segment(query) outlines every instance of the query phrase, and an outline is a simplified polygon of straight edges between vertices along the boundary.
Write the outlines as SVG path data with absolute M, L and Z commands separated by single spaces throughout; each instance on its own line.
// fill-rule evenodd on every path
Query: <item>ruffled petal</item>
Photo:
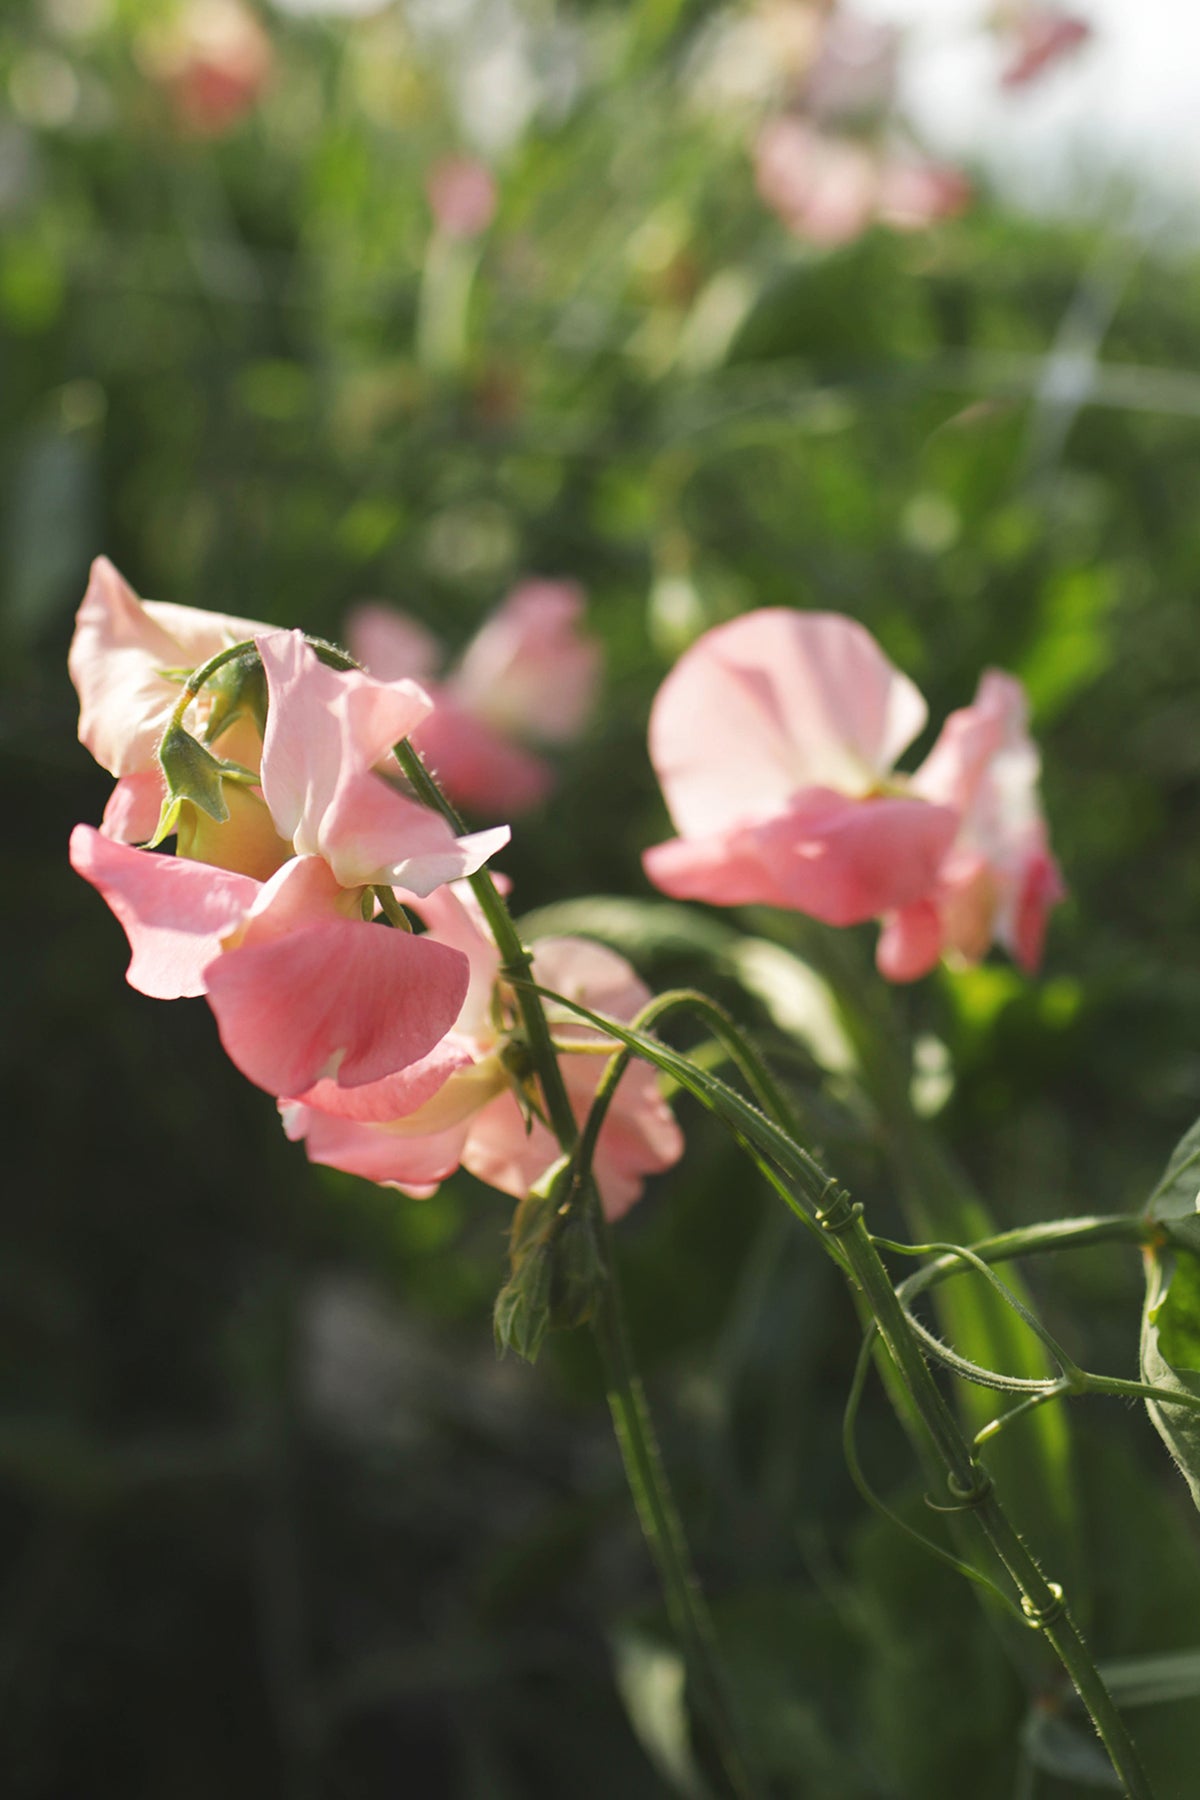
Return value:
M 580 630 L 585 606 L 582 590 L 570 581 L 532 579 L 519 584 L 489 617 L 469 645 L 447 683 L 452 699 L 502 735 L 553 743 L 567 742 L 579 734 L 593 705 L 600 674 L 600 647 Z
M 218 957 L 205 971 L 208 994 L 226 1052 L 248 1078 L 274 1095 L 300 1096 L 326 1078 L 348 1088 L 376 1082 L 427 1055 L 452 1027 L 467 989 L 467 960 L 450 948 L 381 925 L 330 919 L 265 941 L 248 941 Z
M 72 866 L 100 892 L 124 929 L 133 953 L 127 974 L 130 985 L 144 994 L 165 999 L 199 995 L 206 991 L 205 970 L 219 954 L 223 936 L 240 924 L 261 890 L 253 878 L 176 857 L 140 850 L 113 841 L 88 826 L 79 824 L 72 833 L 69 853 Z
M 660 688 L 650 716 L 650 752 L 673 822 L 684 837 L 705 835 L 779 813 L 803 790 L 820 786 L 854 798 L 869 795 L 925 722 L 926 707 L 916 687 L 891 664 L 862 625 L 837 615 L 771 609 L 745 615 L 706 634 L 685 653 Z
M 225 646 L 252 637 L 262 624 L 232 616 L 162 603 L 142 602 L 106 557 L 98 557 L 92 565 L 88 587 L 80 607 L 68 659 L 69 672 L 80 699 L 79 738 L 98 762 L 118 777 L 154 768 L 158 741 L 181 691 L 177 682 L 167 679 L 162 671 L 196 667 Z
M 459 1126 L 434 1136 L 404 1137 L 377 1126 L 361 1124 L 310 1109 L 301 1103 L 289 1102 L 280 1105 L 288 1137 L 304 1141 L 309 1161 L 354 1174 L 384 1186 L 395 1187 L 412 1198 L 427 1199 L 458 1166 L 467 1127 Z
M 716 905 L 768 904 L 797 910 L 836 926 L 851 925 L 906 906 L 931 890 L 957 827 L 958 815 L 951 809 L 915 799 L 883 796 L 851 801 L 827 790 L 815 789 L 799 795 L 788 808 L 766 822 L 706 837 L 675 840 L 647 851 L 644 862 L 649 879 L 673 897 L 704 900 Z

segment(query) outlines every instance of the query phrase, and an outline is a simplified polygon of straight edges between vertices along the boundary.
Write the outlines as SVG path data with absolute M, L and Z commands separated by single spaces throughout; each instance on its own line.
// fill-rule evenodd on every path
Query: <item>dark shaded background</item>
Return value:
M 276 58 L 271 90 L 221 137 L 190 135 L 144 67 L 149 4 L 99 12 L 17 3 L 0 22 L 0 78 L 19 102 L 0 134 L 0 434 L 8 1165 L 0 1274 L 0 1727 L 7 1794 L 38 1800 L 112 1791 L 136 1800 L 657 1795 L 668 1790 L 626 1721 L 673 1671 L 586 1341 L 555 1340 L 536 1370 L 495 1359 L 489 1324 L 510 1205 L 463 1177 L 425 1205 L 308 1167 L 262 1096 L 225 1063 L 203 1003 L 155 1004 L 125 987 L 121 932 L 64 860 L 70 825 L 99 817 L 109 783 L 78 746 L 64 656 L 90 556 L 103 548 L 143 594 L 270 618 L 332 636 L 354 598 L 390 597 L 458 644 L 525 571 L 582 579 L 609 670 L 598 720 L 504 860 L 524 907 L 588 893 L 647 895 L 637 855 L 664 827 L 642 746 L 649 698 L 679 646 L 703 625 L 753 605 L 827 606 L 862 618 L 945 716 L 993 661 L 1025 677 L 1044 749 L 1047 808 L 1070 889 L 1036 984 L 998 963 L 897 996 L 899 1015 L 948 1046 L 958 1078 L 937 1122 L 1007 1222 L 1137 1206 L 1198 1103 L 1200 429 L 1194 367 L 1200 274 L 1192 251 L 1010 216 L 981 192 L 969 216 L 914 239 L 876 232 L 833 254 L 793 244 L 756 198 L 743 141 L 687 99 L 699 6 L 547 14 L 586 48 L 571 104 L 544 104 L 502 161 L 498 219 L 481 243 L 462 356 L 432 367 L 414 328 L 430 282 L 424 172 L 461 142 L 450 100 L 454 44 L 389 10 L 361 23 L 261 15 Z M 857 1332 L 842 1294 L 710 1126 L 684 1105 L 690 1151 L 620 1232 L 636 1336 L 697 1550 L 761 1750 L 784 1795 L 1010 1796 L 1027 1700 L 970 1595 L 862 1509 L 837 1444 Z M 1189 1498 L 1140 1412 L 1080 1411 L 1088 1628 L 1102 1656 L 1195 1643 L 1200 1566 Z M 1092 1365 L 1133 1373 L 1140 1288 L 1121 1252 L 1090 1253 L 1035 1279 L 1050 1323 Z M 835 1165 L 886 1222 L 889 1186 L 864 1122 L 742 994 L 717 983 L 794 1070 Z M 1163 1794 L 1186 1795 L 1200 1742 L 1195 1702 L 1137 1715 Z M 1054 347 L 1110 313 L 1084 406 L 1055 401 Z M 879 1410 L 864 1420 L 864 1456 L 895 1504 L 920 1503 L 905 1453 Z M 724 275 L 745 301 L 727 345 L 697 331 L 697 304 Z M 656 985 L 697 971 L 683 952 L 629 946 Z M 73 111 L 52 100 L 65 65 L 78 88 Z M 1078 1771 L 1038 1795 L 1091 1791 Z

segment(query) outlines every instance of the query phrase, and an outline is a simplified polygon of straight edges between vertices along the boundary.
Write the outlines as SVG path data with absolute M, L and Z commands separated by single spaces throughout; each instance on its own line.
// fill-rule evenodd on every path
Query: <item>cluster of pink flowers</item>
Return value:
M 117 780 L 100 829 L 76 826 L 69 848 L 73 865 L 103 896 L 129 937 L 131 985 L 154 998 L 206 995 L 226 1051 L 245 1076 L 277 1097 L 290 1135 L 306 1139 L 310 1157 L 425 1196 L 461 1162 L 504 1191 L 522 1196 L 558 1150 L 532 1113 L 512 996 L 502 978 L 497 952 L 461 883 L 509 840 L 507 825 L 463 836 L 404 791 L 390 750 L 433 718 L 436 703 L 413 679 L 376 680 L 293 632 L 234 617 L 139 599 L 108 561 L 98 560 L 80 611 L 69 666 L 81 703 L 80 740 Z M 623 1083 L 601 1136 L 596 1168 L 605 1209 L 615 1217 L 637 1198 L 645 1175 L 676 1160 L 682 1142 L 652 1078 L 637 1075 Z M 587 942 L 563 938 L 535 946 L 536 974 L 585 1004 L 631 1019 L 650 996 L 620 957 Z M 583 1117 L 612 1044 L 566 1020 L 555 1026 L 568 1093 Z M 187 677 L 237 645 L 244 645 L 192 693 Z M 405 908 L 429 927 L 414 934 Z M 157 848 L 174 833 L 175 855 Z
M 707 633 L 682 657 L 658 693 L 649 726 L 652 758 L 678 837 L 646 852 L 649 879 L 669 895 L 721 905 L 764 904 L 794 909 L 839 927 L 881 919 L 877 961 L 890 980 L 908 981 L 927 973 L 945 953 L 975 963 L 997 941 L 1028 971 L 1040 962 L 1047 915 L 1064 893 L 1038 800 L 1039 757 L 1027 730 L 1027 703 L 1019 681 L 998 671 L 985 672 L 973 703 L 951 715 L 928 756 L 913 775 L 898 775 L 894 765 L 926 723 L 926 703 L 912 682 L 895 668 L 863 626 L 838 615 L 771 609 L 748 614 Z

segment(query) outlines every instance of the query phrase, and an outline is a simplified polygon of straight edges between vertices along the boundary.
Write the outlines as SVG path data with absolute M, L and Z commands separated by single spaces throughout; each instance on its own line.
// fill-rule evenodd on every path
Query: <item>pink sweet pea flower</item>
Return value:
M 468 892 L 445 888 L 416 905 L 430 927 L 425 938 L 456 947 L 469 959 L 471 974 L 466 1000 L 439 1054 L 462 1059 L 432 1096 L 421 1087 L 421 1065 L 373 1088 L 345 1094 L 325 1085 L 282 1107 L 289 1136 L 304 1139 L 311 1159 L 426 1198 L 459 1164 L 502 1191 L 522 1198 L 560 1153 L 550 1132 L 519 1105 L 503 1052 L 513 1002 L 498 982 L 498 955 Z M 599 1137 L 594 1168 L 602 1201 L 609 1218 L 618 1218 L 639 1198 L 646 1176 L 669 1166 L 682 1153 L 682 1138 L 650 1068 L 637 1063 L 625 1075 Z M 534 978 L 570 998 L 625 1021 L 634 1018 L 650 995 L 621 957 L 597 944 L 563 937 L 534 944 Z M 550 1010 L 555 1039 L 564 1046 L 559 1059 L 572 1106 L 582 1123 L 605 1064 L 606 1039 L 564 1010 L 559 1018 Z
M 930 892 L 960 818 L 954 806 L 911 792 L 891 775 L 896 760 L 925 724 L 926 706 L 915 686 L 892 666 L 864 627 L 837 615 L 773 609 L 751 613 L 706 633 L 682 657 L 656 696 L 650 720 L 650 754 L 679 837 L 649 850 L 644 859 L 649 879 L 670 896 L 727 905 L 759 903 L 793 908 L 835 925 L 855 924 L 911 904 Z
M 892 980 L 912 980 L 926 973 L 947 952 L 970 964 L 981 959 L 993 941 L 1000 943 L 1023 969 L 1032 973 L 1040 963 L 1048 913 L 1066 893 L 1050 848 L 1038 798 L 1039 755 L 1028 733 L 1028 705 L 1019 681 L 992 669 L 983 675 L 973 704 L 951 715 L 931 753 L 912 779 L 912 789 L 930 800 L 957 808 L 960 827 L 930 893 L 886 919 L 877 952 L 880 970 Z
M 509 838 L 507 826 L 456 839 L 446 822 L 404 794 L 389 776 L 390 748 L 428 716 L 432 702 L 414 681 L 386 683 L 324 665 L 299 632 L 279 632 L 182 608 L 143 608 L 110 565 L 99 564 L 83 606 L 71 661 L 85 709 L 82 733 L 126 772 L 107 808 L 104 834 L 80 825 L 71 838 L 71 863 L 105 898 L 130 939 L 130 984 L 158 998 L 207 994 L 227 1052 L 245 1075 L 274 1094 L 300 1095 L 322 1082 L 340 1089 L 363 1088 L 423 1060 L 426 1087 L 433 1077 L 429 1059 L 460 1012 L 470 975 L 469 960 L 456 948 L 368 921 L 380 894 L 400 883 L 417 894 L 475 870 Z M 179 681 L 158 671 L 186 669 L 245 634 L 255 632 L 268 694 L 266 738 L 247 753 L 244 776 L 220 781 L 230 816 L 223 824 L 192 803 L 180 812 L 176 856 L 134 848 L 124 839 L 151 836 L 163 791 L 162 771 L 140 766 L 180 697 Z M 187 709 L 188 720 L 202 723 L 209 701 L 204 694 Z M 442 1057 L 439 1082 L 458 1065 Z
M 427 681 L 442 661 L 443 651 L 434 636 L 403 615 L 377 604 L 358 607 L 347 621 L 352 652 L 374 675 L 393 680 L 408 674 L 424 681 L 434 696 L 434 711 L 412 736 L 450 797 L 470 811 L 524 812 L 545 798 L 553 779 L 550 765 L 513 739 L 547 743 L 564 743 L 580 731 L 593 704 L 599 673 L 599 650 L 579 629 L 584 602 L 577 585 L 564 581 L 530 580 L 514 589 L 436 686 Z

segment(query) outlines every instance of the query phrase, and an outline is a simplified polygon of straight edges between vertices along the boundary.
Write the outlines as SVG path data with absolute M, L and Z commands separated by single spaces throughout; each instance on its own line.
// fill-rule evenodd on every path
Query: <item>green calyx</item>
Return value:
M 496 1299 L 493 1322 L 499 1351 L 511 1349 L 530 1362 L 535 1361 L 548 1330 L 571 1329 L 593 1319 L 607 1277 L 595 1218 L 598 1198 L 590 1181 L 582 1181 L 570 1157 L 557 1160 L 515 1210 L 510 1236 L 510 1278 Z
M 166 791 L 157 827 L 149 847 L 154 848 L 178 828 L 184 805 L 191 805 L 219 824 L 229 820 L 229 806 L 222 790 L 226 780 L 247 784 L 257 783 L 258 775 L 240 765 L 220 759 L 188 732 L 176 718 L 168 726 L 158 749 L 158 759 L 165 779 Z

